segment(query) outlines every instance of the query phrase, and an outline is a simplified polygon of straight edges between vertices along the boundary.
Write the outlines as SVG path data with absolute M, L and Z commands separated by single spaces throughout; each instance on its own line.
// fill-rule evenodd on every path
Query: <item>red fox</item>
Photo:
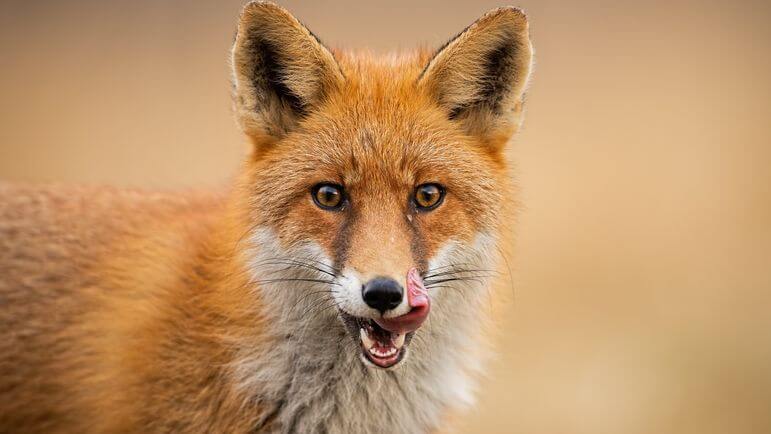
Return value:
M 174 194 L 100 188 L 33 187 L 0 183 L 0 432 L 5 433 L 203 433 L 425 433 L 446 429 L 450 415 L 472 403 L 492 277 L 500 259 L 499 247 L 512 217 L 513 190 L 505 147 L 520 126 L 532 55 L 525 14 L 510 6 L 488 12 L 436 51 L 423 50 L 385 57 L 331 50 L 283 8 L 267 2 L 252 2 L 243 7 L 232 52 L 233 90 L 236 116 L 253 147 L 233 185 L 221 192 Z

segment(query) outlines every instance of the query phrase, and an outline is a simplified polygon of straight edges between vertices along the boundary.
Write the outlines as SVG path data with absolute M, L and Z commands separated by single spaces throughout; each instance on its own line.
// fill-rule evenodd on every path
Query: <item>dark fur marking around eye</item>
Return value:
M 414 220 L 405 216 L 404 220 L 411 235 L 410 246 L 413 259 L 419 271 L 424 272 L 427 268 L 428 264 L 426 246 L 423 240 L 423 235 L 420 228 Z M 414 205 L 410 205 L 410 209 L 406 211 L 412 214 L 414 218 L 415 210 Z
M 347 214 L 344 216 L 342 224 L 337 235 L 333 240 L 332 244 L 334 252 L 333 264 L 335 268 L 342 269 L 348 258 L 350 246 L 352 230 L 358 218 L 358 213 L 356 208 L 349 206 Z
M 253 84 L 258 93 L 262 87 L 273 92 L 281 101 L 289 106 L 296 113 L 300 116 L 306 115 L 306 103 L 284 83 L 283 77 L 285 68 L 280 59 L 278 52 L 272 44 L 261 38 L 255 37 L 250 42 L 252 54 L 256 60 L 255 70 L 253 72 Z M 261 98 L 264 100 L 266 96 L 262 94 Z

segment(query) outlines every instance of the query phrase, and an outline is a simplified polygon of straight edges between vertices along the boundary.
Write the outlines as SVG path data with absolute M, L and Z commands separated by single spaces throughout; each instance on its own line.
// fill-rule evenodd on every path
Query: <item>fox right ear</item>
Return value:
M 483 16 L 450 41 L 435 54 L 425 67 L 418 80 L 418 84 L 429 92 L 451 119 L 460 123 L 469 134 L 479 137 L 495 149 L 499 149 L 519 127 L 521 121 L 523 100 L 531 68 L 532 50 L 529 38 L 527 18 L 521 10 L 511 7 L 504 7 L 492 11 Z
M 298 122 L 319 104 L 331 90 L 343 82 L 343 75 L 332 54 L 315 36 L 287 11 L 273 3 L 258 1 L 249 3 L 244 7 L 240 17 L 237 34 L 232 51 L 232 65 L 234 77 L 234 96 L 237 115 L 243 130 L 255 143 L 279 140 L 294 128 Z

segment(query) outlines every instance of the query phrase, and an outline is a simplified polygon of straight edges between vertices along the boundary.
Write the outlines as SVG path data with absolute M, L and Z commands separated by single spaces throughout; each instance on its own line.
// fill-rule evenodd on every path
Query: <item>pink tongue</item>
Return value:
M 407 275 L 407 291 L 408 301 L 411 311 L 401 316 L 393 318 L 384 318 L 376 319 L 375 322 L 384 329 L 396 333 L 404 333 L 417 330 L 422 324 L 428 316 L 430 309 L 430 300 L 421 278 L 416 268 L 411 268 Z

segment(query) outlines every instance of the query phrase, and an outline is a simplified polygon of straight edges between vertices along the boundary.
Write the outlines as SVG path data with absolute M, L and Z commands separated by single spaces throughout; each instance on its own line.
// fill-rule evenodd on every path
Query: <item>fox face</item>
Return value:
M 512 197 L 504 146 L 521 122 L 523 96 L 532 63 L 526 18 L 518 9 L 502 8 L 485 15 L 435 53 L 421 51 L 383 58 L 329 51 L 316 37 L 281 7 L 266 3 L 252 3 L 242 13 L 233 52 L 235 106 L 241 126 L 254 145 L 241 188 L 246 192 L 245 217 L 248 221 L 250 246 L 243 257 L 260 291 L 259 295 L 280 322 L 319 328 L 336 336 L 347 336 L 342 345 L 372 368 L 391 369 L 403 362 L 416 335 L 424 334 L 423 346 L 431 346 L 431 338 L 474 327 L 486 294 L 485 288 L 496 267 L 497 241 L 506 222 Z

